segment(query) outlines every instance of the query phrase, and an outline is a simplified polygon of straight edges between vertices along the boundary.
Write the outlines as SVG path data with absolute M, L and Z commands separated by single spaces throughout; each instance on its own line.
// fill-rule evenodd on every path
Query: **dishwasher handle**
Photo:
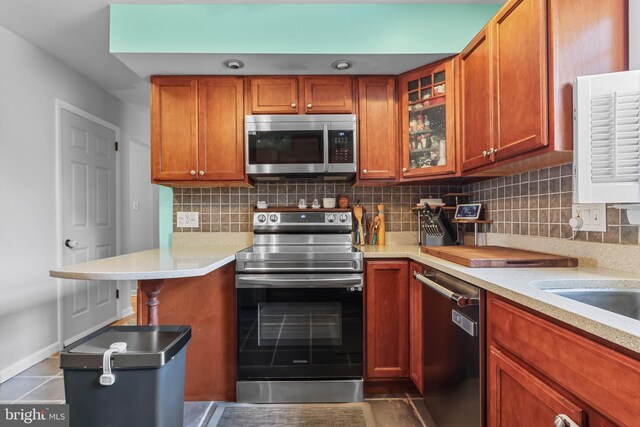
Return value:
M 463 307 L 473 305 L 479 305 L 479 299 L 475 297 L 467 296 L 458 294 L 450 290 L 434 281 L 435 275 L 427 277 L 414 271 L 413 275 L 415 279 L 442 295 L 450 299 L 455 302 L 459 307 Z

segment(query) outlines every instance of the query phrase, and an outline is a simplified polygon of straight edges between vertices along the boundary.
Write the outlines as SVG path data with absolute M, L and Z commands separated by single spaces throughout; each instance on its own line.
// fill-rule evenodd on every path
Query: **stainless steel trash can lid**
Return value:
M 127 351 L 123 353 L 115 353 L 112 357 L 114 369 L 156 368 L 162 366 L 172 359 L 188 342 L 191 337 L 191 327 L 187 325 L 163 326 L 110 326 L 103 328 L 64 348 L 60 355 L 60 367 L 64 369 L 102 369 L 102 356 L 113 342 L 127 342 Z

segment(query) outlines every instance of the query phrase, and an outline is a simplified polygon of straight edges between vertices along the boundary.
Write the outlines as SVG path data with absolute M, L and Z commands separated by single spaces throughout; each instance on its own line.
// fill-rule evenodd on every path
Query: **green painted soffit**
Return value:
M 110 9 L 110 53 L 209 53 L 266 54 L 417 54 L 460 52 L 501 6 L 494 4 L 289 4 L 270 5 L 260 4 L 149 5 L 111 4 Z

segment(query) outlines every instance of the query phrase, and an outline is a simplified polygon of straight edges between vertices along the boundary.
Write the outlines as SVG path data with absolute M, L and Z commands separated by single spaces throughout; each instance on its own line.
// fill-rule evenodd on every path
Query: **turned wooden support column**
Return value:
M 154 326 L 158 325 L 158 309 L 159 301 L 158 297 L 164 285 L 164 281 L 160 279 L 161 280 L 143 280 L 139 281 L 139 287 L 145 294 L 147 298 L 148 316 L 147 324 Z

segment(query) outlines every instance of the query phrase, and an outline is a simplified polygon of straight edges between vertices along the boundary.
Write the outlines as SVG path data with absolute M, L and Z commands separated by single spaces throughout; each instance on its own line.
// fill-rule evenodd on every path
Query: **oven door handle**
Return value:
M 354 288 L 354 290 L 361 290 L 363 286 L 363 280 L 361 275 L 355 274 L 351 275 L 305 274 L 288 275 L 272 274 L 261 274 L 257 275 L 251 274 L 236 275 L 236 288 Z

